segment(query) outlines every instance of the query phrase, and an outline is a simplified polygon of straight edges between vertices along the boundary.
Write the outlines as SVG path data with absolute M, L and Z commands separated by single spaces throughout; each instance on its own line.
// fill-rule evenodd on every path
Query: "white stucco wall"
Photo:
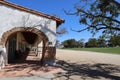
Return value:
M 0 39 L 1 37 L 2 36 L 4 32 L 8 31 L 15 27 L 34 27 L 42 31 L 48 38 L 51 43 L 52 41 L 52 46 L 55 46 L 56 40 L 56 21 L 53 21 L 55 20 L 45 18 L 32 14 L 22 11 L 16 9 L 3 5 L 0 4 Z

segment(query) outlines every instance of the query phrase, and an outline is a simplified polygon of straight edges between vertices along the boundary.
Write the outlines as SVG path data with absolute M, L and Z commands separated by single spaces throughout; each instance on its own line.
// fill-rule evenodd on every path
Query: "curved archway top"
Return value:
M 41 38 L 44 42 L 48 42 L 48 38 L 43 32 L 36 28 L 30 27 L 17 27 L 13 28 L 10 30 L 3 33 L 1 40 L 2 46 L 5 47 L 6 42 L 9 36 L 14 33 L 19 32 L 31 32 L 37 34 L 40 38 L 41 36 Z

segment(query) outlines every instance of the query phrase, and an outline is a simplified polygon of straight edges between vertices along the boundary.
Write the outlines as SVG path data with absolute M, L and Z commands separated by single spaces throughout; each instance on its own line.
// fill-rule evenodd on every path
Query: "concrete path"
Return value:
M 0 78 L 0 80 L 53 80 L 54 76 L 53 74 L 45 74 L 43 75 L 30 76 L 25 76 L 19 77 L 15 77 L 9 78 L 11 77 L 7 78 Z

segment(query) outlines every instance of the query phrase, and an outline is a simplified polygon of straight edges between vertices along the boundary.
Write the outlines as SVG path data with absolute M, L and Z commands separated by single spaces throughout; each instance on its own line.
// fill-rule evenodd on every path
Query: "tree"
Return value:
M 97 47 L 97 39 L 95 38 L 91 38 L 87 41 L 89 42 L 86 42 L 85 47 Z
M 97 47 L 106 47 L 106 41 L 104 36 L 99 36 L 99 38 L 97 40 Z
M 80 48 L 84 47 L 84 39 L 80 39 L 78 42 L 78 47 L 82 47 Z
M 78 42 L 74 39 L 69 39 L 62 42 L 62 44 L 63 44 L 65 48 L 73 48 L 78 47 Z
M 97 31 L 101 30 L 103 32 L 101 33 L 108 34 L 108 33 L 115 34 L 120 34 L 120 18 L 119 20 L 120 16 L 120 1 L 116 0 L 80 0 L 80 5 L 79 3 L 74 6 L 75 10 L 76 10 L 75 13 L 73 13 L 65 11 L 67 13 L 65 14 L 71 15 L 75 15 L 80 16 L 79 22 L 82 24 L 86 25 L 86 28 L 85 28 L 81 30 L 73 30 L 79 32 L 86 30 L 91 31 L 91 33 L 95 34 Z
M 114 35 L 110 37 L 109 44 L 111 44 L 113 47 L 120 46 L 120 35 Z

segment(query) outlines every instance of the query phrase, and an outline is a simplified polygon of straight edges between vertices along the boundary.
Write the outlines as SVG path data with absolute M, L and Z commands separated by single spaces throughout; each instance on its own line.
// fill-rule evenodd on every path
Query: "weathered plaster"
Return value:
M 22 11 L 12 8 L 8 7 L 9 6 L 1 5 L 0 3 L 0 23 L 1 21 L 0 28 L 0 38 L 2 38 L 3 33 L 10 30 L 15 27 L 34 27 L 40 30 L 41 31 L 48 37 L 50 43 L 51 42 L 52 42 L 51 46 L 55 46 L 56 38 L 56 21 L 53 21 L 55 20 L 45 18 L 32 14 Z
M 54 58 L 54 56 L 56 52 L 53 50 L 55 50 L 56 36 L 56 32 L 57 22 L 55 20 L 51 19 L 50 19 L 43 17 L 33 14 L 29 13 L 13 8 L 0 4 L 0 24 L 1 22 L 0 27 L 0 46 L 3 46 L 4 44 L 4 47 L 1 47 L 1 50 L 5 52 L 4 53 L 6 56 L 6 60 L 5 60 L 7 64 L 8 59 L 7 61 L 8 57 L 7 59 L 8 53 L 8 47 L 9 45 L 7 41 L 7 37 L 8 37 L 13 33 L 18 33 L 20 31 L 26 31 L 27 28 L 30 32 L 35 33 L 41 38 L 39 38 L 40 40 L 35 42 L 37 43 L 36 44 L 41 40 L 44 40 L 43 41 L 43 47 L 44 47 L 42 51 L 42 53 L 46 53 L 45 54 L 44 58 L 51 58 L 49 59 Z M 53 44 L 48 45 L 49 42 Z M 6 43 L 6 48 L 5 46 Z M 24 26 L 25 28 L 24 30 Z M 32 30 L 34 31 L 31 31 Z M 3 42 L 5 43 L 2 43 Z M 18 46 L 17 47 L 18 49 Z

